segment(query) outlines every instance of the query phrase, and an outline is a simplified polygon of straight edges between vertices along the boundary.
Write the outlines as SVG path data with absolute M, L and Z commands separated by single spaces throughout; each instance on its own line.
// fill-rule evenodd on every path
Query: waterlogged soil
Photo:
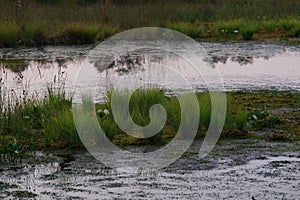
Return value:
M 300 142 L 289 143 L 281 142 L 269 142 L 252 139 L 245 139 L 241 140 L 221 140 L 207 157 L 199 159 L 198 154 L 202 141 L 197 139 L 186 153 L 179 159 L 169 166 L 159 171 L 153 172 L 147 172 L 142 170 L 138 172 L 126 173 L 117 171 L 105 166 L 85 151 L 71 152 L 37 152 L 34 157 L 22 160 L 18 163 L 2 163 L 0 169 L 1 173 L 0 182 L 0 198 L 35 199 L 137 199 L 298 199 L 300 192 Z M 145 151 L 144 147 L 132 148 L 128 148 L 135 151 Z

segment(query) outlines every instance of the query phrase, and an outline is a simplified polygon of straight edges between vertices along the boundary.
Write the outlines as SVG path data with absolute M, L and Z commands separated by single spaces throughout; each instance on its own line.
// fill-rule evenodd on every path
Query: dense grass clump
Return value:
M 268 20 L 270 21 L 263 21 L 262 24 L 262 30 L 263 30 L 269 33 L 275 32 L 277 28 L 277 22 L 273 20 Z
M 253 38 L 254 33 L 255 33 L 257 28 L 255 23 L 248 22 L 242 26 L 241 30 L 241 34 L 244 40 L 252 40 Z
M 300 35 L 300 25 L 299 24 L 297 25 L 293 28 L 293 33 L 295 37 L 299 37 Z

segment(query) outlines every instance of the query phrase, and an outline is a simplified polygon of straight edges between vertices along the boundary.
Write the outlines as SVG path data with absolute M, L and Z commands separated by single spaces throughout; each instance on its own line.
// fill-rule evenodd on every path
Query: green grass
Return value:
M 292 31 L 295 27 L 299 25 L 299 20 L 298 20 L 294 18 L 290 18 L 286 19 L 283 19 L 279 20 L 279 27 L 281 30 L 288 31 Z
M 20 27 L 16 24 L 12 22 L 13 23 L 0 23 L 0 47 L 2 46 L 6 47 L 7 46 L 17 46 L 18 42 L 18 41 L 20 38 Z
M 243 21 L 245 20 L 238 19 L 237 20 L 223 21 L 219 21 L 217 25 L 219 33 L 224 34 L 232 34 L 235 33 L 233 32 L 237 30 L 239 31 L 243 24 Z
M 245 130 L 247 127 L 248 117 L 248 113 L 246 112 L 240 112 L 236 114 L 235 123 L 236 128 L 240 130 Z
M 241 30 L 241 34 L 244 40 L 252 40 L 255 32 L 256 32 L 257 28 L 256 23 L 252 22 L 246 22 L 246 23 L 242 25 Z
M 42 99 L 32 98 L 17 95 L 12 92 L 6 92 L 4 87 L 0 87 L 0 120 L 0 154 L 6 151 L 15 154 L 21 155 L 23 149 L 34 148 L 83 148 L 74 124 L 72 112 L 72 97 L 67 97 L 63 89 L 59 90 L 55 90 L 49 86 L 46 96 Z M 109 139 L 117 144 L 122 145 L 166 144 L 174 137 L 181 123 L 186 123 L 185 128 L 189 128 L 191 123 L 195 122 L 197 114 L 196 106 L 193 103 L 190 94 L 184 94 L 178 97 L 166 95 L 165 91 L 153 88 L 136 90 L 130 99 L 129 108 L 130 116 L 137 125 L 142 126 L 147 126 L 150 122 L 150 109 L 153 105 L 158 104 L 162 105 L 166 112 L 167 116 L 166 122 L 156 135 L 148 139 L 137 139 L 124 133 L 115 122 L 117 115 L 112 113 L 112 92 L 108 94 L 106 102 L 94 105 L 88 97 L 83 98 L 83 108 L 87 109 L 88 113 L 92 116 L 96 115 L 98 120 L 106 135 Z M 225 123 L 222 133 L 223 137 L 231 136 L 238 137 L 246 137 L 249 130 L 260 130 L 263 128 L 281 128 L 280 118 L 263 109 L 256 109 L 258 105 L 260 108 L 272 106 L 283 107 L 288 100 L 288 104 L 300 102 L 297 96 L 292 98 L 288 95 L 276 98 L 272 95 L 241 94 L 237 93 L 227 93 L 227 107 Z M 211 116 L 211 101 L 209 93 L 205 92 L 196 94 L 196 99 L 200 109 L 200 118 L 197 136 L 204 136 L 210 124 Z M 128 91 L 116 91 L 114 97 L 115 109 L 122 111 L 126 106 Z M 156 127 L 163 123 L 158 116 L 152 113 L 151 121 Z M 282 123 L 283 128 L 288 125 L 292 132 L 298 129 L 299 126 L 295 124 L 289 125 Z M 263 99 L 266 98 L 278 101 L 271 104 L 261 104 L 261 102 L 268 102 Z M 121 122 L 128 123 L 128 116 L 120 115 Z M 90 118 L 85 118 L 85 122 L 89 122 Z M 254 109 L 248 109 L 252 105 Z M 141 131 L 136 134 L 143 134 Z M 184 103 L 180 105 L 182 99 Z
M 174 23 L 169 23 L 167 24 L 167 28 L 172 29 L 187 35 L 193 38 L 199 38 L 203 35 L 204 31 L 202 24 L 200 24 L 194 23 L 194 24 L 186 22 L 180 22 L 176 23 L 172 22 Z
M 277 25 L 278 23 L 274 20 L 270 20 L 268 21 L 263 21 L 262 24 L 262 30 L 263 30 L 269 33 L 275 32 L 277 29 Z
M 295 26 L 294 26 L 293 30 L 292 30 L 295 37 L 299 37 L 300 35 L 300 24 L 299 24 Z
M 169 27 L 188 35 L 196 39 L 206 37 L 219 37 L 223 38 L 227 33 L 231 34 L 236 30 L 240 30 L 245 22 L 256 22 L 257 26 L 256 34 L 259 34 L 261 30 L 271 33 L 272 37 L 278 37 L 284 35 L 290 36 L 299 23 L 299 12 L 300 2 L 296 0 L 283 1 L 279 0 L 254 0 L 250 2 L 246 2 L 243 0 L 222 0 L 218 1 L 212 0 L 201 1 L 189 0 L 172 0 L 160 1 L 156 0 L 150 1 L 142 0 L 132 1 L 126 0 L 122 1 L 116 0 L 105 1 L 95 0 L 54 0 L 50 1 L 46 0 L 38 1 L 29 0 L 17 11 L 14 1 L 4 0 L 0 2 L 0 46 L 33 45 L 56 44 L 73 44 L 90 43 L 104 39 L 116 33 L 133 28 L 153 26 L 158 27 Z M 264 33 L 260 37 L 270 37 Z
M 75 23 L 67 25 L 63 30 L 62 29 L 61 36 L 66 44 L 77 44 L 92 43 L 96 41 L 97 41 L 97 36 L 99 28 L 97 25 L 89 25 L 81 23 Z

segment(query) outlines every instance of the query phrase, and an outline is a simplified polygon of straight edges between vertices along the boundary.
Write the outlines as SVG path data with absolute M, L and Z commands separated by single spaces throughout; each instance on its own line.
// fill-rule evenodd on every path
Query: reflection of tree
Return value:
M 122 55 L 117 57 L 113 57 L 112 55 L 107 56 L 103 58 L 95 59 L 91 59 L 89 60 L 91 64 L 93 64 L 96 69 L 101 73 L 108 70 L 117 73 L 118 75 L 122 75 L 130 73 L 136 71 L 144 71 L 148 64 L 149 63 L 160 63 L 171 53 L 164 53 L 152 52 L 148 52 L 148 50 L 143 50 L 139 51 L 136 51 L 125 54 L 127 55 Z
M 239 65 L 244 66 L 242 65 L 253 64 L 254 62 L 254 58 L 259 59 L 257 58 L 262 58 L 266 60 L 267 60 L 271 57 L 266 55 L 260 56 L 240 55 L 234 56 L 230 55 L 226 56 L 218 55 L 210 55 L 203 60 L 211 64 L 215 64 L 219 63 L 226 64 L 228 60 L 232 60 L 230 61 L 239 63 Z
M 6 69 L 8 69 L 13 72 L 16 73 L 21 73 L 25 71 L 29 66 L 31 64 L 32 64 L 30 60 L 18 59 L 10 59 L 8 60 L 2 60 L 0 61 L 0 65 Z M 34 60 L 36 63 L 36 67 L 41 68 L 48 68 L 57 64 L 59 68 L 60 67 L 66 68 L 68 66 L 67 63 L 77 61 L 77 59 L 71 58 L 66 58 L 62 59 L 58 59 L 50 60 L 48 59 Z
M 15 59 L 13 60 L 4 60 L 0 61 L 0 65 L 7 69 L 8 69 L 15 73 L 19 73 L 24 71 L 28 68 L 29 62 L 26 60 Z
M 244 65 L 248 64 L 252 64 L 254 63 L 254 59 L 253 56 L 234 56 L 236 57 L 232 57 L 231 60 L 234 62 L 238 62 L 241 66 Z
M 145 57 L 143 56 L 132 56 L 129 54 L 125 55 L 127 56 L 122 56 L 116 59 L 109 65 L 107 69 L 112 69 L 116 72 L 120 74 L 125 74 L 130 72 L 133 70 L 143 70 L 143 69 L 142 65 L 145 64 Z

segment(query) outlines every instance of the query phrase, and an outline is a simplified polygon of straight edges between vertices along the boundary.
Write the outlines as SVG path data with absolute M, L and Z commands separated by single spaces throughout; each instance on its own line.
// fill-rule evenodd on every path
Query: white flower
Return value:
M 105 108 L 103 112 L 107 115 L 111 114 L 110 113 L 109 110 L 106 109 Z
M 24 116 L 23 119 L 30 119 L 30 117 L 28 116 Z
M 111 114 L 110 113 L 109 110 L 105 109 L 103 110 L 99 109 L 97 112 L 97 113 L 101 113 L 107 115 Z
M 256 115 L 252 115 L 252 117 L 256 120 L 257 120 L 257 116 Z
M 234 30 L 234 33 L 237 33 L 235 34 L 239 33 L 239 30 Z

